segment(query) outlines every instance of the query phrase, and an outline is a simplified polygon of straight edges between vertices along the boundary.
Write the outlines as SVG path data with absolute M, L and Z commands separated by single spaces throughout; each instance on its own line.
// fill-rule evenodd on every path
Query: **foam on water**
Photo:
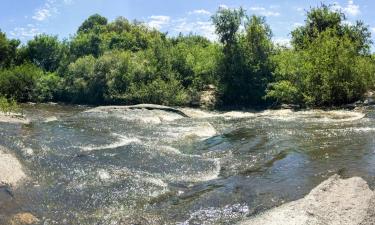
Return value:
M 221 221 L 231 219 L 239 219 L 245 216 L 249 211 L 249 209 L 247 205 L 243 204 L 235 204 L 233 205 L 227 205 L 221 208 L 210 207 L 210 208 L 201 209 L 191 213 L 189 219 L 183 222 L 178 223 L 176 224 L 181 225 L 198 224 L 195 222 L 200 222 L 198 223 L 204 225 L 213 224 L 217 224 Z
M 111 179 L 111 177 L 109 173 L 105 170 L 104 169 L 100 169 L 99 171 L 98 169 L 98 176 L 100 180 L 105 181 Z
M 122 135 L 116 134 L 112 134 L 118 138 L 118 141 L 114 142 L 110 144 L 99 146 L 85 146 L 80 148 L 84 151 L 90 151 L 103 150 L 116 148 L 128 145 L 132 143 L 138 143 L 142 142 L 137 138 L 133 137 L 127 137 Z
M 301 117 L 313 120 L 317 122 L 333 122 L 338 121 L 343 122 L 347 122 L 359 120 L 365 117 L 365 114 L 360 112 L 347 111 L 343 110 L 332 110 L 328 111 L 318 110 L 310 110 L 308 111 L 304 111 L 296 112 L 297 117 Z
M 258 114 L 249 112 L 234 111 L 230 111 L 220 115 L 221 116 L 227 119 L 231 119 L 244 118 L 254 117 Z
M 56 121 L 59 119 L 55 116 L 50 116 L 52 117 L 48 117 L 43 121 L 46 123 Z
M 348 122 L 352 121 L 359 120 L 365 117 L 365 113 L 342 110 L 328 110 L 330 111 L 318 110 L 295 111 L 288 109 L 282 109 L 280 110 L 266 110 L 262 112 L 255 112 L 257 113 L 252 112 L 232 111 L 224 113 L 212 115 L 213 116 L 222 117 L 226 119 L 256 118 L 264 118 L 280 120 L 288 121 L 292 121 L 298 119 L 310 120 L 314 122 L 333 122 L 337 121 L 344 122 Z
M 206 111 L 200 109 L 186 108 L 180 108 L 181 111 L 185 113 L 185 114 L 191 118 L 208 118 L 217 117 L 221 115 L 219 113 Z
M 109 109 L 99 107 L 85 111 L 85 113 L 96 114 L 103 116 L 114 116 L 121 119 L 128 121 L 134 121 L 143 123 L 148 124 L 159 124 L 163 122 L 168 122 L 177 120 L 183 118 L 181 115 L 171 112 L 155 109 L 156 110 L 138 109 L 115 108 L 111 109 L 110 107 Z
M 189 126 L 179 126 L 181 127 L 176 126 L 172 126 L 165 129 L 165 131 L 161 131 L 165 134 L 173 139 L 185 138 L 192 137 L 204 138 L 211 137 L 217 134 L 217 132 L 215 128 L 208 122 L 200 122 L 196 124 L 192 124 Z

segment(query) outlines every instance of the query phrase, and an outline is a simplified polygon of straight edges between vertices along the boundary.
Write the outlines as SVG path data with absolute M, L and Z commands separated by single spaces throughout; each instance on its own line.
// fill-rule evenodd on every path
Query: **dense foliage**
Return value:
M 223 45 L 223 56 L 220 60 L 220 65 L 218 68 L 218 73 L 221 79 L 220 86 L 222 93 L 222 99 L 224 104 L 230 104 L 251 106 L 255 106 L 264 103 L 263 98 L 267 85 L 272 79 L 273 64 L 270 57 L 273 53 L 273 45 L 271 39 L 271 30 L 265 22 L 265 18 L 254 16 L 248 17 L 241 8 L 236 10 L 221 8 L 213 18 L 217 33 L 219 34 L 220 40 Z M 241 33 L 240 28 L 241 24 L 244 24 L 245 31 Z
M 270 85 L 267 95 L 267 97 L 275 100 L 279 102 L 303 104 L 309 106 L 325 106 L 340 105 L 353 102 L 360 99 L 368 89 L 373 88 L 374 83 L 375 63 L 369 52 L 371 43 L 370 34 L 368 29 L 362 22 L 358 22 L 354 25 L 350 25 L 344 22 L 344 16 L 342 13 L 330 10 L 328 6 L 323 5 L 322 7 L 311 9 L 307 14 L 305 25 L 298 28 L 292 32 L 292 43 L 293 47 L 290 49 L 281 49 L 273 58 L 277 66 L 274 73 L 275 82 Z
M 20 41 L 8 39 L 4 33 L 0 32 L 0 96 L 22 102 L 31 101 L 62 101 L 72 103 L 95 104 L 123 104 L 152 103 L 168 105 L 189 105 L 197 99 L 202 91 L 209 87 L 217 87 L 216 96 L 222 106 L 243 106 L 248 107 L 265 106 L 269 104 L 293 103 L 308 106 L 328 106 L 345 104 L 361 99 L 366 91 L 374 87 L 375 62 L 370 53 L 371 43 L 370 32 L 363 22 L 357 22 L 352 25 L 345 22 L 345 16 L 340 12 L 332 10 L 328 5 L 309 9 L 304 25 L 292 31 L 291 47 L 280 47 L 272 42 L 272 33 L 264 17 L 247 15 L 243 9 L 234 9 L 220 8 L 212 18 L 220 42 L 213 42 L 201 36 L 191 34 L 170 37 L 137 21 L 131 22 L 122 17 L 109 22 L 105 17 L 95 14 L 84 21 L 75 34 L 68 40 L 60 41 L 57 37 L 44 34 L 35 37 L 24 45 L 20 45 Z

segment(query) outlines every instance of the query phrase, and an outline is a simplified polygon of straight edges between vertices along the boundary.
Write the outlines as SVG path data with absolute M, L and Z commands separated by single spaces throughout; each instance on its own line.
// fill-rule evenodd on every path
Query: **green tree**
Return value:
M 108 25 L 107 24 L 108 22 L 106 18 L 98 14 L 93 14 L 95 15 L 92 15 L 82 23 L 78 29 L 78 33 L 87 33 L 92 31 L 96 31 L 96 29 L 98 29 L 102 26 Z
M 278 102 L 295 103 L 313 106 L 325 106 L 340 105 L 353 102 L 361 98 L 367 90 L 373 86 L 375 70 L 375 65 L 373 60 L 369 54 L 369 48 L 371 41 L 368 29 L 362 22 L 358 22 L 354 25 L 343 24 L 343 18 L 346 18 L 342 13 L 333 11 L 327 6 L 323 5 L 308 12 L 305 26 L 298 28 L 292 32 L 292 41 L 293 49 L 287 50 L 281 50 L 274 58 L 277 65 L 274 78 L 277 81 L 270 85 L 267 94 L 267 98 L 272 98 Z
M 8 67 L 14 64 L 16 60 L 17 48 L 20 44 L 20 41 L 18 40 L 13 39 L 11 40 L 7 39 L 6 34 L 0 31 L 0 68 L 3 67 Z
M 34 92 L 36 85 L 38 79 L 43 76 L 43 70 L 42 70 L 34 65 L 30 64 L 22 64 L 24 65 L 14 67 L 4 70 L 0 71 L 0 95 L 5 97 L 9 99 L 14 99 L 21 102 L 29 101 L 33 100 Z
M 46 71 L 56 71 L 59 66 L 61 58 L 61 45 L 57 37 L 58 36 L 51 36 L 43 34 L 35 37 L 27 43 L 25 51 L 26 56 L 28 60 L 41 68 Z
M 219 39 L 221 43 L 222 43 L 227 47 L 229 47 L 236 42 L 236 36 L 241 24 L 243 24 L 243 20 L 245 15 L 245 11 L 241 8 L 237 9 L 234 9 L 220 8 L 212 18 L 212 20 L 215 26 L 216 32 L 219 36 Z
M 223 45 L 223 54 L 222 61 L 219 68 L 219 73 L 221 73 L 221 79 L 220 83 L 223 103 L 227 104 L 247 106 L 254 106 L 264 104 L 263 98 L 268 84 L 272 78 L 273 65 L 270 59 L 273 53 L 273 45 L 271 39 L 272 33 L 264 18 L 255 16 L 248 17 L 242 9 L 220 9 L 213 17 L 213 21 L 216 27 L 217 32 Z M 245 28 L 245 32 L 238 31 L 242 23 Z

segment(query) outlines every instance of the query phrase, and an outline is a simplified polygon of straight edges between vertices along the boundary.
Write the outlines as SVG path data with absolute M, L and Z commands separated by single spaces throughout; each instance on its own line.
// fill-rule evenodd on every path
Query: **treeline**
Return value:
M 371 34 L 367 26 L 360 22 L 353 24 L 345 23 L 345 15 L 340 12 L 331 10 L 329 6 L 323 5 L 309 10 L 304 25 L 297 28 L 291 33 L 291 47 L 276 46 L 272 41 L 272 32 L 263 17 L 250 16 L 242 9 L 219 9 L 212 19 L 219 37 L 219 42 L 212 42 L 205 38 L 197 35 L 170 37 L 137 21 L 131 22 L 121 17 L 111 22 L 98 14 L 88 17 L 69 40 L 59 41 L 57 37 L 44 34 L 36 36 L 25 45 L 20 45 L 20 41 L 8 39 L 5 34 L 0 32 L 0 95 L 20 102 L 35 101 L 39 102 L 52 101 L 91 104 L 123 104 L 152 103 L 168 105 L 191 105 L 207 86 L 216 86 L 217 106 L 240 106 L 251 107 L 285 103 L 291 103 L 306 106 L 329 106 L 350 103 L 362 98 L 365 92 L 374 86 L 375 64 L 371 52 Z

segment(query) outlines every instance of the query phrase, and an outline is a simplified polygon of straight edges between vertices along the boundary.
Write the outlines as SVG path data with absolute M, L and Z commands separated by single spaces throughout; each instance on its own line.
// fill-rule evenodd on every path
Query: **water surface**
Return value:
M 196 118 L 185 118 L 177 114 L 155 110 L 130 110 L 100 111 L 78 106 L 40 105 L 24 106 L 24 112 L 33 122 L 29 125 L 19 125 L 0 123 L 0 144 L 10 148 L 24 165 L 30 181 L 15 190 L 17 201 L 8 207 L 9 214 L 19 211 L 29 211 L 40 218 L 43 224 L 232 224 L 240 220 L 286 202 L 300 198 L 321 182 L 336 172 L 344 177 L 361 176 L 374 188 L 375 182 L 375 114 L 370 108 L 363 113 L 344 111 L 309 111 L 293 112 L 288 110 L 270 111 L 255 113 L 234 112 L 220 113 L 186 109 Z

